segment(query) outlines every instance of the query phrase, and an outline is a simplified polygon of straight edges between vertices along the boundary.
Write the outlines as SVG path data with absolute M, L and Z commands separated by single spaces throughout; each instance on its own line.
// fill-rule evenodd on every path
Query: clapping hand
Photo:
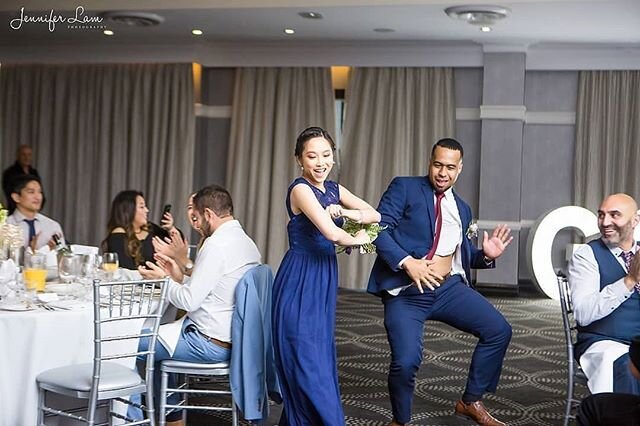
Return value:
M 511 231 L 506 224 L 501 224 L 494 229 L 490 238 L 487 232 L 485 230 L 482 246 L 484 254 L 487 258 L 493 260 L 501 256 L 508 245 L 512 242 L 513 238 L 510 234 Z
M 170 232 L 170 237 L 164 238 L 164 240 L 158 237 L 154 237 L 152 241 L 154 249 L 154 252 L 159 252 L 180 262 L 184 259 L 188 259 L 188 241 L 183 240 L 179 232 L 175 229 Z
M 183 280 L 184 276 L 181 269 L 173 259 L 161 253 L 155 253 L 154 257 L 156 264 L 148 261 L 144 263 L 146 267 L 141 266 L 137 268 L 144 279 L 160 279 L 166 277 L 167 275 L 171 277 L 173 281 L 180 283 Z
M 633 289 L 635 287 L 636 283 L 640 282 L 640 256 L 636 253 L 632 259 L 629 268 L 627 276 L 625 278 L 625 284 L 629 290 Z

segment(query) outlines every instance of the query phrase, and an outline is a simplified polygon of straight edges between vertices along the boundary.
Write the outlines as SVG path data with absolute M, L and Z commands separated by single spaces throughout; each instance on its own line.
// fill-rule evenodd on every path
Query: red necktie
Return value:
M 425 257 L 427 260 L 431 260 L 435 254 L 436 250 L 440 237 L 442 226 L 441 202 L 443 197 L 444 197 L 444 193 L 436 193 L 436 203 L 435 207 L 436 221 L 436 227 L 434 237 L 433 244 L 431 248 Z

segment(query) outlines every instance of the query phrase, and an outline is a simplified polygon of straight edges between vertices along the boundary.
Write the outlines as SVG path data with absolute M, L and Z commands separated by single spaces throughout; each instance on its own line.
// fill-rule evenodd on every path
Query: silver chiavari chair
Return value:
M 59 416 L 73 419 L 88 425 L 110 425 L 114 419 L 121 419 L 121 424 L 132 425 L 155 424 L 155 412 L 153 400 L 153 375 L 155 347 L 165 298 L 168 286 L 168 279 L 112 282 L 93 281 L 94 339 L 94 355 L 92 363 L 65 366 L 44 371 L 37 378 L 39 392 L 38 413 L 38 425 L 44 425 L 46 417 Z M 58 409 L 47 406 L 46 397 L 48 393 L 60 394 L 88 401 L 86 406 L 67 410 Z M 115 410 L 115 401 L 141 408 L 148 414 L 146 420 L 136 421 Z M 144 380 L 134 367 L 136 357 L 146 357 L 146 367 Z M 146 407 L 129 401 L 130 395 L 146 393 Z M 137 344 L 141 338 L 149 338 L 148 351 L 140 351 Z M 99 409 L 108 409 L 107 419 L 97 420 Z M 145 320 L 152 322 L 151 331 L 143 331 L 142 325 Z M 130 367 L 123 365 L 121 359 L 131 359 Z

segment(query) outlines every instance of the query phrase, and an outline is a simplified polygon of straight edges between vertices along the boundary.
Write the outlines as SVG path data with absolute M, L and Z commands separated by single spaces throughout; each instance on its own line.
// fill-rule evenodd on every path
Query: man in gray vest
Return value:
M 574 314 L 578 324 L 578 333 L 576 345 L 576 356 L 588 379 L 588 386 L 592 393 L 613 392 L 640 395 L 640 381 L 631 374 L 629 368 L 629 347 L 632 337 L 640 334 L 640 255 L 635 255 L 640 248 L 634 237 L 634 230 L 640 221 L 637 202 L 627 194 L 614 194 L 605 198 L 598 210 L 598 225 L 601 236 L 576 250 L 569 264 L 568 275 Z

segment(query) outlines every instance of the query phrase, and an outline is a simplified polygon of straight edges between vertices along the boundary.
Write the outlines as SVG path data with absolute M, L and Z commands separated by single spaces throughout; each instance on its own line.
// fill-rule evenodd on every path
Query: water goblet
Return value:
M 70 283 L 76 279 L 80 275 L 81 265 L 81 258 L 79 255 L 69 254 L 65 254 L 60 257 L 58 266 L 59 276 L 61 280 L 65 283 Z

